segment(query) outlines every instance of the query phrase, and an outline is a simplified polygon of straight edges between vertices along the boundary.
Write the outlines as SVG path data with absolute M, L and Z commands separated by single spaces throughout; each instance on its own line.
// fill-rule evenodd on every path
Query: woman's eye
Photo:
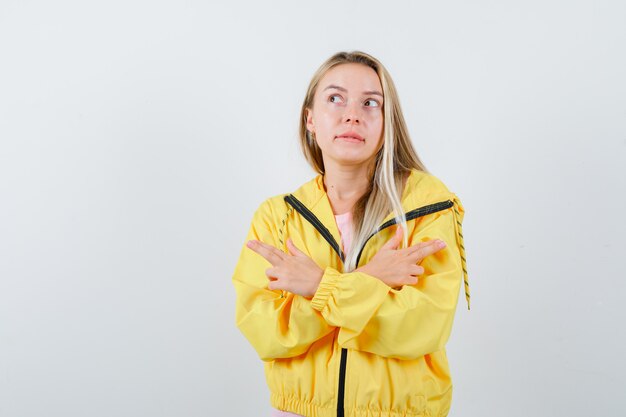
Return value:
M 339 101 L 340 97 L 339 95 L 332 95 L 329 97 L 329 101 L 334 102 L 335 102 Z M 333 99 L 336 98 L 336 100 Z
M 375 100 L 370 99 L 365 101 L 366 105 L 366 106 L 371 107 L 378 107 L 379 105 L 379 103 Z M 368 105 L 367 103 L 372 103 Z

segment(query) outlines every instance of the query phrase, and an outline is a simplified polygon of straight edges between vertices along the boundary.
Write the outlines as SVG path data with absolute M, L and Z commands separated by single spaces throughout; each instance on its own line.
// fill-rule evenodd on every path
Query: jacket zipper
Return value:
M 407 221 L 429 214 L 443 210 L 449 208 L 453 206 L 453 202 L 450 200 L 441 202 L 435 203 L 415 209 L 405 213 Z M 368 241 L 375 235 L 379 232 L 384 229 L 392 226 L 397 223 L 396 218 L 393 218 L 379 226 L 376 232 L 372 233 L 366 240 L 364 244 L 361 248 L 357 257 L 356 266 L 358 267 L 361 255 Z
M 298 199 L 292 195 L 284 196 L 285 201 L 286 201 L 291 205 L 307 220 L 314 226 L 337 253 L 341 259 L 342 263 L 345 261 L 345 256 L 342 251 L 338 244 L 330 232 L 316 216 L 302 203 Z
M 308 221 L 312 224 L 337 253 L 343 263 L 345 260 L 345 256 L 338 244 L 330 232 L 318 218 L 301 202 L 291 194 L 284 197 L 284 200 L 288 203 Z M 345 379 L 347 363 L 347 349 L 342 348 L 340 365 L 338 394 L 337 417 L 344 417 L 344 407 Z M 435 203 L 415 209 L 405 213 L 407 221 L 429 214 L 449 208 L 453 206 L 453 201 L 448 200 L 441 202 Z M 358 266 L 361 255 L 368 241 L 376 234 L 382 230 L 397 223 L 395 217 L 379 226 L 377 230 L 368 237 L 361 248 L 358 255 L 356 265 Z

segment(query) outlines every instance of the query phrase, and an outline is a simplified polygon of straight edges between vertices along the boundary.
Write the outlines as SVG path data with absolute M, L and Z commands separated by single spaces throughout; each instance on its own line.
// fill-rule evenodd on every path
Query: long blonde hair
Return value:
M 403 181 L 412 169 L 428 172 L 414 150 L 401 109 L 397 92 L 390 75 L 381 62 L 372 56 L 360 51 L 338 52 L 325 61 L 314 74 L 309 85 L 302 105 L 299 130 L 300 143 L 305 157 L 314 170 L 323 175 L 325 173 L 321 150 L 306 127 L 307 116 L 306 110 L 312 108 L 318 84 L 327 71 L 338 65 L 350 63 L 363 64 L 373 69 L 379 77 L 383 91 L 383 113 L 384 117 L 383 134 L 383 145 L 376 155 L 374 168 L 369 177 L 369 187 L 365 194 L 357 201 L 352 209 L 353 221 L 353 238 L 351 248 L 345 256 L 344 265 L 344 272 L 352 271 L 358 267 L 356 264 L 360 249 L 371 235 L 375 233 L 386 216 L 393 211 L 396 221 L 404 230 L 402 247 L 408 247 L 406 218 L 401 203 Z

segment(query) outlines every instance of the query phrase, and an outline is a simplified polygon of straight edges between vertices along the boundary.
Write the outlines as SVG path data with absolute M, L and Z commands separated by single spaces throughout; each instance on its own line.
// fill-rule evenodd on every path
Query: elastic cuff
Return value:
M 331 294 L 336 287 L 338 278 L 340 273 L 334 269 L 330 267 L 325 267 L 324 273 L 320 282 L 318 288 L 311 301 L 311 306 L 316 310 L 321 312 L 326 305 Z

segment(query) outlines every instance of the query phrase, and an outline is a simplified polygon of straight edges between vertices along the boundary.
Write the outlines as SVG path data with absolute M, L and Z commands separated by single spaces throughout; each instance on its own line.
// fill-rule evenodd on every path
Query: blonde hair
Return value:
M 428 172 L 413 148 L 401 109 L 397 92 L 390 75 L 380 61 L 370 55 L 360 51 L 338 52 L 325 61 L 314 74 L 310 82 L 302 105 L 299 129 L 300 143 L 305 157 L 314 170 L 323 175 L 325 173 L 321 150 L 306 127 L 307 123 L 307 109 L 312 109 L 316 91 L 321 79 L 330 69 L 341 64 L 356 63 L 368 66 L 376 72 L 380 80 L 384 96 L 383 105 L 383 143 L 375 158 L 375 164 L 369 178 L 370 186 L 364 195 L 357 201 L 352 209 L 353 221 L 353 238 L 351 248 L 345 256 L 344 263 L 344 272 L 352 271 L 358 267 L 357 262 L 360 250 L 372 234 L 376 233 L 381 222 L 393 211 L 396 221 L 404 230 L 402 247 L 408 247 L 406 218 L 401 203 L 403 181 L 412 169 Z

